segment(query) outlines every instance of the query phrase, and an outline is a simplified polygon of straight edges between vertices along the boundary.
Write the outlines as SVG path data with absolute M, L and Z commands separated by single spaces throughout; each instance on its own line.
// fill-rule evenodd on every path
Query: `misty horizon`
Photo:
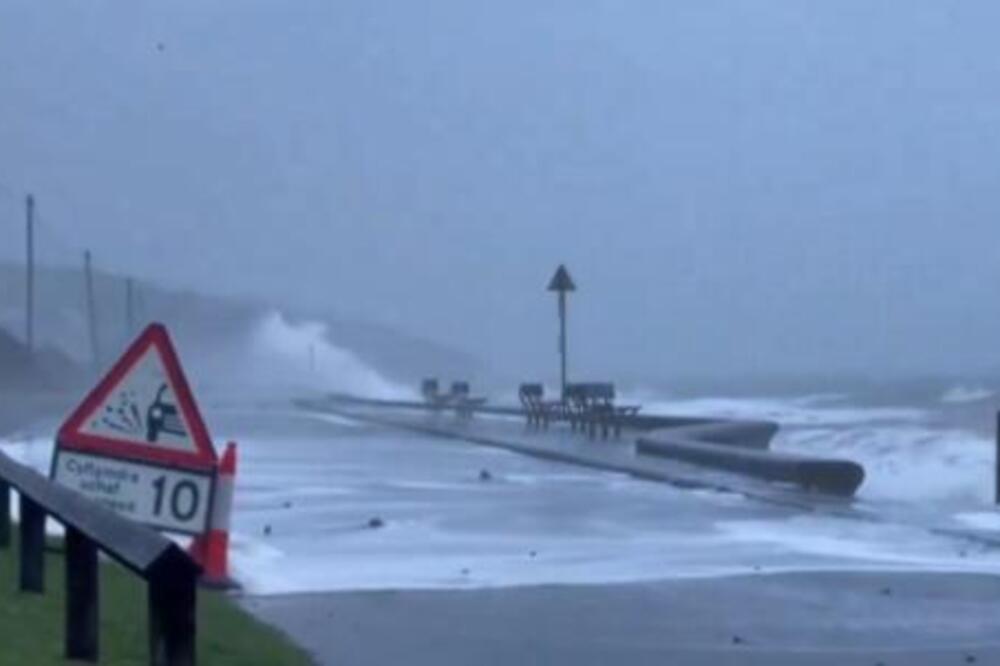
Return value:
M 1000 65 L 992 34 L 1000 9 L 981 1 L 951 7 L 927 1 L 802 7 L 794 3 L 523 3 L 494 7 L 447 1 L 423 8 L 365 3 L 229 3 L 66 4 L 61 15 L 25 0 L 4 0 L 0 16 L 0 223 L 13 241 L 0 247 L 0 261 L 21 260 L 24 193 L 39 199 L 40 259 L 69 264 L 90 247 L 100 269 L 171 287 L 374 322 L 469 353 L 509 377 L 554 376 L 557 327 L 554 298 L 544 290 L 555 267 L 565 261 L 580 289 L 570 299 L 570 356 L 577 376 L 669 381 L 674 377 L 855 376 L 885 379 L 925 375 L 982 376 L 1000 368 L 1000 309 L 992 304 L 1000 276 L 1000 195 L 996 183 Z

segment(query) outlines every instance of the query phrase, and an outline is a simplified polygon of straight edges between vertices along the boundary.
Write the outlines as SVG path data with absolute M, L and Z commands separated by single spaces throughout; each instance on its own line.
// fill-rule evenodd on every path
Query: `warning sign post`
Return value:
M 205 530 L 211 511 L 217 462 L 215 451 L 165 327 L 160 324 L 149 325 L 59 430 L 51 473 L 52 479 L 134 520 L 167 531 L 201 535 Z

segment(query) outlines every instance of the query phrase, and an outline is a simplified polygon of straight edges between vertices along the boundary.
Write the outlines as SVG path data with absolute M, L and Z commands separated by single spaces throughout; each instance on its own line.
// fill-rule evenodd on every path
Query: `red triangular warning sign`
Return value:
M 214 469 L 217 459 L 209 434 L 198 409 L 166 328 L 156 323 L 148 326 L 62 426 L 58 434 L 58 445 L 62 448 L 183 468 Z

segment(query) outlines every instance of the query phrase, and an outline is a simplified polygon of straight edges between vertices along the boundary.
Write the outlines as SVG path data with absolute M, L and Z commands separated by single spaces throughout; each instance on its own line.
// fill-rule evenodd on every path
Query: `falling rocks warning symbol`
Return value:
M 216 455 L 206 428 L 166 330 L 162 325 L 154 324 L 145 330 L 59 430 L 58 445 L 66 449 L 188 468 L 211 469 L 216 463 Z

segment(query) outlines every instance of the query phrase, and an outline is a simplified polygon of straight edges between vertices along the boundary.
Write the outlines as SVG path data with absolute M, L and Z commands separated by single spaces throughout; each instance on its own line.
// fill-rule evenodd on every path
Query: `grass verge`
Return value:
M 64 561 L 58 545 L 46 553 L 46 592 L 42 596 L 17 592 L 18 554 L 16 539 L 8 549 L 0 548 L 0 666 L 44 666 L 70 664 L 63 657 L 64 623 Z M 307 666 L 313 664 L 307 655 L 286 640 L 280 633 L 249 616 L 223 593 L 198 590 L 198 662 L 200 666 Z M 101 568 L 100 613 L 100 664 L 108 666 L 145 666 L 148 662 L 148 632 L 145 584 L 141 579 L 114 562 L 104 562 Z

